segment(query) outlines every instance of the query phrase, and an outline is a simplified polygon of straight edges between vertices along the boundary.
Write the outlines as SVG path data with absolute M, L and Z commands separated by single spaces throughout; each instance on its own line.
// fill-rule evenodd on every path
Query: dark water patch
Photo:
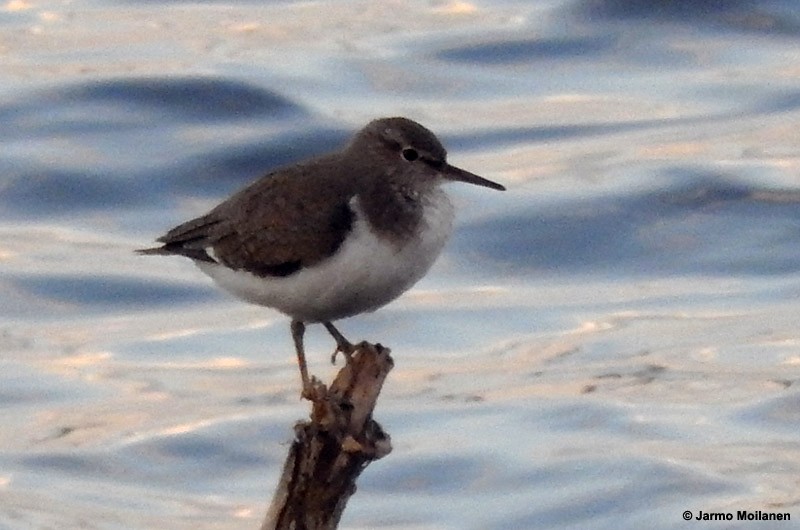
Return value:
M 756 100 L 751 86 L 732 87 L 739 102 L 735 107 L 718 112 L 672 118 L 647 119 L 596 123 L 571 123 L 560 125 L 545 125 L 526 127 L 498 127 L 459 134 L 451 134 L 442 136 L 444 143 L 453 149 L 485 149 L 509 147 L 514 145 L 542 143 L 610 135 L 630 132 L 656 130 L 671 127 L 687 128 L 729 123 L 769 115 L 790 113 L 800 109 L 800 92 L 791 90 L 758 91 Z M 707 89 L 697 89 L 695 93 L 714 98 L 718 98 L 728 87 L 715 86 Z
M 196 432 L 192 432 L 174 436 L 164 437 L 138 446 L 136 453 L 138 458 L 145 454 L 155 460 L 182 460 L 201 461 L 216 468 L 223 469 L 246 468 L 265 465 L 265 459 L 255 452 L 243 452 L 238 449 L 235 444 L 229 443 L 220 433 L 212 432 L 212 437 Z
M 163 175 L 187 173 L 197 175 L 200 169 L 211 168 L 212 184 L 220 178 L 211 165 L 222 163 L 223 157 L 215 154 L 208 162 L 197 162 L 197 153 L 216 149 L 225 140 L 224 128 L 242 121 L 254 121 L 272 129 L 297 128 L 297 119 L 306 124 L 306 112 L 286 98 L 268 90 L 233 80 L 196 77 L 154 77 L 109 79 L 40 90 L 0 104 L 0 140 L 9 140 L 0 163 L 0 216 L 18 219 L 44 218 L 141 206 L 170 188 L 170 180 Z M 242 179 L 256 177 L 265 170 L 286 160 L 293 149 L 302 157 L 315 141 L 323 150 L 334 135 L 312 135 L 304 145 L 300 131 L 273 138 L 265 145 L 264 166 L 250 170 Z M 180 137 L 182 130 L 197 123 L 208 123 L 208 131 L 221 127 L 218 138 L 210 132 L 191 143 Z M 242 153 L 235 151 L 228 158 L 234 162 Z M 220 171 L 226 175 L 231 168 L 222 164 Z M 245 157 L 255 159 L 254 150 Z M 212 194 L 221 188 L 212 186 Z M 281 125 L 270 124 L 281 119 Z
M 530 144 L 578 139 L 640 131 L 656 130 L 671 127 L 679 127 L 686 128 L 734 122 L 766 115 L 790 113 L 800 109 L 800 92 L 783 90 L 768 94 L 763 91 L 758 92 L 758 99 L 752 99 L 752 87 L 734 87 L 740 102 L 735 107 L 719 112 L 673 118 L 646 119 L 597 123 L 572 123 L 560 125 L 545 125 L 526 127 L 497 127 L 460 134 L 442 135 L 444 143 L 455 150 L 503 148 L 521 144 Z M 726 87 L 713 87 L 708 89 L 699 89 L 695 92 L 718 98 Z
M 562 500 L 543 502 L 541 506 L 530 506 L 524 515 L 511 514 L 502 523 L 502 528 L 619 528 L 622 519 L 627 522 L 641 520 L 641 524 L 634 524 L 630 527 L 652 527 L 654 507 L 642 503 L 640 499 L 659 499 L 659 509 L 664 510 L 663 518 L 686 509 L 686 499 L 691 499 L 698 504 L 711 503 L 715 496 L 731 492 L 736 489 L 732 482 L 682 466 L 665 464 L 652 459 L 640 458 L 630 454 L 623 457 L 594 458 L 585 456 L 539 466 L 546 480 L 531 480 L 529 484 L 531 498 L 548 498 L 556 491 L 561 493 Z
M 735 10 L 750 9 L 757 3 L 753 0 L 673 0 L 665 1 L 643 0 L 586 0 L 578 4 L 587 15 L 614 18 L 672 19 L 687 20 L 717 15 Z
M 397 494 L 414 490 L 423 489 L 429 494 L 449 494 L 462 491 L 471 484 L 480 481 L 483 476 L 483 469 L 479 460 L 465 456 L 442 455 L 436 458 L 424 457 L 406 457 L 401 464 L 388 462 L 382 468 L 381 480 L 370 483 L 370 490 L 387 494 Z
M 800 107 L 800 91 L 779 91 L 768 95 L 752 105 L 747 111 L 750 114 L 758 115 L 765 114 L 783 114 L 797 111 Z
M 499 127 L 487 130 L 470 132 L 465 134 L 451 134 L 443 137 L 445 144 L 461 150 L 472 149 L 489 149 L 495 147 L 508 147 L 519 144 L 530 144 L 565 140 L 606 135 L 653 128 L 670 125 L 674 125 L 677 120 L 663 119 L 665 120 L 646 120 L 606 123 L 581 123 L 549 126 L 517 127 Z
M 295 130 L 283 132 L 264 141 L 225 147 L 182 162 L 178 167 L 162 173 L 165 181 L 161 183 L 178 195 L 211 196 L 226 195 L 278 168 L 342 147 L 351 133 L 344 130 L 325 127 L 299 131 Z
M 133 112 L 145 109 L 159 114 L 165 118 L 173 116 L 185 121 L 225 120 L 268 116 L 278 118 L 303 115 L 304 111 L 300 107 L 281 95 L 249 84 L 225 79 L 196 77 L 154 77 L 150 78 L 125 78 L 104 80 L 59 90 L 51 96 L 63 104 L 85 104 L 108 103 Z
M 151 191 L 138 186 L 133 182 L 126 182 L 111 178 L 106 174 L 94 174 L 87 172 L 30 168 L 15 174 L 4 173 L 4 181 L 0 186 L 0 206 L 4 216 L 10 214 L 15 218 L 53 217 L 83 211 L 103 210 L 124 207 L 133 207 L 147 202 Z
M 47 373 L 35 367 L 23 365 L 15 362 L 7 361 L 0 364 L 0 407 L 40 406 L 56 404 L 74 403 L 86 400 L 102 399 L 103 395 L 102 389 L 71 377 L 61 377 L 57 375 Z M 10 350 L 4 350 L 7 355 Z M 36 381 L 35 385 L 30 383 Z
M 104 462 L 97 458 L 90 457 L 86 455 L 74 454 L 44 453 L 23 458 L 22 463 L 27 467 L 37 470 L 49 470 L 64 474 L 84 476 L 88 477 L 93 476 L 106 476 L 118 474 L 113 469 L 108 467 Z
M 574 273 L 595 272 L 637 274 L 722 274 L 765 275 L 797 273 L 800 268 L 800 191 L 762 189 L 719 175 L 700 174 L 682 171 L 681 176 L 665 188 L 623 196 L 570 201 L 555 205 L 541 205 L 476 225 L 464 227 L 455 236 L 454 247 L 468 255 L 480 254 L 488 260 L 525 272 Z
M 736 412 L 731 419 L 738 424 L 742 422 L 772 433 L 776 431 L 795 434 L 800 417 L 800 392 L 793 389 L 783 394 L 780 394 L 753 405 L 749 405 Z M 798 382 L 790 380 L 785 388 L 791 388 Z M 794 374 L 787 374 L 790 378 Z
M 497 65 L 511 64 L 554 59 L 564 60 L 585 58 L 594 60 L 613 49 L 616 44 L 616 39 L 608 36 L 600 37 L 571 37 L 510 40 L 477 44 L 471 44 L 439 51 L 435 56 L 442 60 L 472 64 Z
M 164 166 L 135 168 L 117 168 L 104 172 L 89 167 L 85 171 L 52 168 L 30 162 L 24 167 L 16 163 L 0 163 L 3 179 L 0 183 L 0 217 L 19 219 L 54 218 L 85 213 L 130 209 L 167 201 L 176 197 L 222 197 L 277 168 L 342 146 L 349 134 L 346 130 L 322 128 L 285 131 L 262 141 L 218 148 L 198 155 L 193 154 Z M 117 142 L 124 143 L 125 137 L 119 130 Z
M 606 20 L 660 22 L 771 35 L 800 36 L 800 11 L 796 2 L 784 0 L 765 1 L 749 0 L 678 0 L 664 1 L 642 0 L 582 0 L 573 10 L 579 17 L 592 20 Z
M 216 293 L 210 289 L 191 286 L 182 286 L 153 279 L 141 280 L 118 276 L 50 275 L 38 275 L 36 276 L 12 276 L 7 280 L 13 288 L 46 301 L 87 309 L 103 310 L 108 309 L 156 307 L 192 303 L 214 298 Z
M 27 471 L 38 474 L 51 473 L 56 476 L 92 481 L 106 481 L 117 484 L 145 483 L 150 488 L 164 488 L 172 490 L 177 484 L 182 489 L 209 494 L 219 491 L 220 487 L 229 488 L 232 480 L 280 464 L 261 449 L 266 440 L 277 445 L 285 439 L 284 426 L 271 423 L 267 429 L 249 420 L 243 421 L 216 423 L 196 429 L 169 435 L 155 433 L 151 436 L 143 436 L 135 442 L 118 444 L 100 450 L 52 451 L 35 454 L 20 454 L 17 459 Z M 71 432 L 59 427 L 53 431 L 55 435 L 70 436 Z
M 232 6 L 228 0 L 117 0 L 113 3 L 120 5 L 132 5 L 134 6 L 152 4 L 150 5 L 175 4 L 188 4 L 192 5 L 197 4 L 209 5 L 218 4 L 228 7 Z M 256 6 L 262 6 L 268 4 L 283 4 L 298 3 L 297 0 L 240 0 L 236 2 L 236 6 L 245 6 L 249 5 Z
M 249 84 L 227 79 L 196 77 L 154 77 L 150 78 L 115 78 L 42 90 L 0 106 L 0 121 L 5 125 L 0 131 L 0 138 L 40 138 L 57 135 L 77 135 L 110 131 L 121 131 L 159 124 L 159 128 L 185 123 L 204 122 L 298 118 L 306 116 L 306 112 L 299 106 L 277 93 Z

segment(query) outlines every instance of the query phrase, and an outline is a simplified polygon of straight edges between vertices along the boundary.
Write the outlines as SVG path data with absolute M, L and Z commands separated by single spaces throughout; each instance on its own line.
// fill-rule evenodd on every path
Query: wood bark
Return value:
M 333 530 L 337 527 L 348 500 L 356 491 L 355 481 L 369 463 L 386 455 L 391 451 L 390 437 L 371 417 L 384 381 L 393 365 L 388 348 L 364 342 L 356 346 L 356 350 L 328 388 L 315 378 L 310 420 L 297 423 L 295 427 L 295 438 L 289 450 L 280 480 L 261 530 Z

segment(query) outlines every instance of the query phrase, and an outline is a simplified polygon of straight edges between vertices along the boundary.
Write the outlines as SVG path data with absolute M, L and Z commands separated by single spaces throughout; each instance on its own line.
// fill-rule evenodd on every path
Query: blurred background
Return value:
M 343 334 L 391 346 L 395 362 L 375 415 L 393 438 L 394 453 L 366 469 L 343 517 L 342 528 L 441 529 L 684 528 L 683 512 L 733 512 L 726 528 L 752 528 L 735 520 L 737 510 L 800 514 L 800 333 L 797 326 L 800 286 L 800 6 L 789 0 L 297 1 L 246 2 L 198 1 L 7 0 L 0 5 L 0 447 L 0 528 L 175 529 L 258 528 L 276 483 L 295 421 L 305 416 L 287 318 L 222 294 L 188 260 L 134 256 L 171 226 L 198 215 L 269 169 L 338 147 L 371 118 L 401 114 L 420 122 L 443 138 L 451 163 L 507 185 L 503 194 L 466 186 L 448 186 L 459 210 L 456 234 L 432 272 L 404 297 L 380 311 L 339 322 Z M 327 360 L 334 344 L 319 325 L 307 333 L 310 370 L 327 381 L 336 370 Z

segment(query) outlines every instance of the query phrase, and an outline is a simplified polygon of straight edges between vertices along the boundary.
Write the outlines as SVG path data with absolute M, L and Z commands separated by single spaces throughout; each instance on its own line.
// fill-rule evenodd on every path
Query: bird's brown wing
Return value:
M 355 192 L 351 181 L 319 170 L 324 160 L 312 162 L 278 171 L 266 176 L 232 196 L 205 215 L 177 226 L 157 240 L 164 246 L 140 251 L 149 254 L 171 254 L 182 255 L 198 261 L 219 262 L 233 269 L 247 271 L 260 276 L 286 276 L 304 267 L 314 265 L 337 250 L 351 229 L 354 215 L 348 203 Z

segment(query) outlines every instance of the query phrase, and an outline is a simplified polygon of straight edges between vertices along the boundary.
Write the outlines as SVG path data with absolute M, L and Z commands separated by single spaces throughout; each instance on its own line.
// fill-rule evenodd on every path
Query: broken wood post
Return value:
M 314 396 L 310 421 L 299 422 L 295 427 L 295 439 L 290 447 L 279 483 L 261 530 L 332 530 L 336 528 L 349 498 L 356 491 L 355 480 L 370 462 L 386 455 L 391 451 L 390 438 L 371 417 L 383 383 L 393 365 L 389 348 L 362 342 L 328 388 L 314 378 Z

